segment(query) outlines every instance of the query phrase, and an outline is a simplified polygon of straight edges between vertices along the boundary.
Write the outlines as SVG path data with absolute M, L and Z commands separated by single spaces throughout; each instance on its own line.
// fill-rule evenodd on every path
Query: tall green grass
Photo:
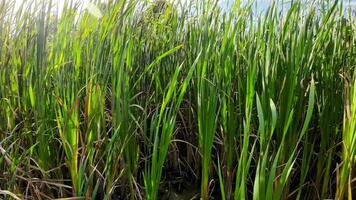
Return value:
M 67 197 L 77 197 L 81 199 L 237 199 L 353 199 L 355 195 L 356 138 L 355 129 L 355 113 L 356 21 L 351 10 L 340 1 L 295 1 L 285 2 L 273 0 L 265 12 L 257 12 L 254 1 L 234 1 L 229 8 L 222 8 L 220 2 L 214 0 L 190 1 L 168 1 L 120 0 L 94 1 L 86 7 L 73 0 L 67 0 L 59 11 L 54 0 L 22 1 L 22 5 L 16 5 L 14 0 L 0 1 L 0 195 L 6 199 L 47 199 Z

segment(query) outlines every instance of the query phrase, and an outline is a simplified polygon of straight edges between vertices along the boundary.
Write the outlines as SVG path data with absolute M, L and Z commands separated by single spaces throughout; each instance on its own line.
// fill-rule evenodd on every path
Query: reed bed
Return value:
M 18 7 L 13 0 L 0 1 L 0 199 L 52 199 L 70 197 L 74 199 L 236 199 L 272 200 L 283 199 L 354 199 L 356 195 L 356 22 L 351 10 L 340 1 L 284 1 L 273 0 L 266 12 L 256 13 L 254 1 L 235 0 L 228 8 L 222 8 L 217 0 L 187 1 L 165 1 L 123 0 L 94 1 L 84 8 L 75 0 L 66 0 L 61 11 L 52 0 L 24 1 Z

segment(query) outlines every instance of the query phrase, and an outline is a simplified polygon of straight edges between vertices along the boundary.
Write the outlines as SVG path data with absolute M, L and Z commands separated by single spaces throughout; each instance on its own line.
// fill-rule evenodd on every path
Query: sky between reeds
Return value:
M 257 10 L 262 12 L 266 10 L 270 4 L 272 0 L 256 0 L 256 8 Z M 54 10 L 58 10 L 59 14 L 63 9 L 65 2 L 64 0 L 53 0 L 55 8 L 57 8 Z M 218 0 L 220 1 L 219 5 L 224 9 L 228 9 L 234 0 Z M 83 9 L 87 8 L 89 4 L 92 0 L 75 0 L 80 4 Z M 350 6 L 356 9 L 356 0 L 343 0 L 343 1 L 347 7 Z M 25 1 L 29 1 L 27 0 L 15 0 L 15 10 Z M 168 0 L 170 1 L 179 2 L 183 4 L 193 0 Z M 285 0 L 285 2 L 289 2 L 291 0 Z M 104 2 L 108 0 L 103 0 L 100 2 Z M 33 0 L 36 1 L 38 0 Z M 150 0 L 153 1 L 155 0 Z M 242 0 L 245 1 L 247 0 Z

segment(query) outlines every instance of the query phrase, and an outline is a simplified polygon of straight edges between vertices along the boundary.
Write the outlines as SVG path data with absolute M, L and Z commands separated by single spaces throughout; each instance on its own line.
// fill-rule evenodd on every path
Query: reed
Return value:
M 269 8 L 260 13 L 255 1 L 234 1 L 226 7 L 222 1 L 213 0 L 191 1 L 167 1 L 121 0 L 93 1 L 85 6 L 74 0 L 66 0 L 60 9 L 53 0 L 20 1 L 6 0 L 0 2 L 0 198 L 31 199 L 67 198 L 104 199 L 237 199 L 353 199 L 355 195 L 356 136 L 355 132 L 356 104 L 356 24 L 355 16 L 345 2 L 336 0 L 294 1 L 271 0 Z

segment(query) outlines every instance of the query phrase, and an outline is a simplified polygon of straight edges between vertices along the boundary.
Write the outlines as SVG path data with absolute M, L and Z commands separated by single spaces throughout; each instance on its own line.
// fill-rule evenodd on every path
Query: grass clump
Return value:
M 286 2 L 274 0 L 264 12 L 257 12 L 255 1 L 232 1 L 229 8 L 221 7 L 222 2 L 212 0 L 192 1 L 165 1 L 121 0 L 95 1 L 84 7 L 78 1 L 66 0 L 62 9 L 53 0 L 24 1 L 19 6 L 12 0 L 0 1 L 0 195 L 6 199 L 50 199 L 72 197 L 83 199 L 256 199 L 353 199 L 355 195 L 356 136 L 355 131 L 356 96 L 355 84 L 356 48 L 355 19 L 350 8 L 340 1 L 296 1 Z

